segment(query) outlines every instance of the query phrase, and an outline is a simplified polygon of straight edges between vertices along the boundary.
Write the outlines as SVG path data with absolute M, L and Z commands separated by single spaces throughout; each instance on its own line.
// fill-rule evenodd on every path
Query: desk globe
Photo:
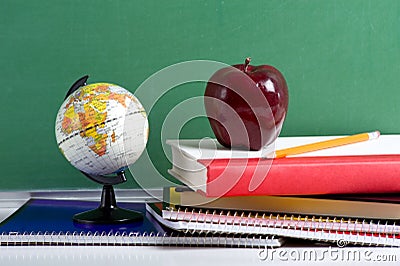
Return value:
M 126 181 L 124 170 L 138 159 L 145 148 L 148 138 L 148 124 L 147 115 L 142 105 L 134 95 L 120 86 L 108 83 L 85 84 L 89 76 L 84 76 L 73 84 L 69 90 L 58 112 L 56 119 L 55 131 L 57 143 L 61 152 L 68 161 L 90 179 L 103 185 L 100 208 L 75 215 L 74 222 L 89 224 L 103 224 L 128 223 L 143 219 L 143 214 L 119 208 L 116 203 L 113 185 L 121 183 Z

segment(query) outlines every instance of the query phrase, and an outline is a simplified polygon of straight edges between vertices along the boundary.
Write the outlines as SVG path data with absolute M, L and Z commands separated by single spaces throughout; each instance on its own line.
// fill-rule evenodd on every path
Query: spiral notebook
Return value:
M 290 214 L 290 215 L 279 214 L 259 213 L 240 211 L 204 209 L 188 207 L 181 207 L 164 203 L 149 203 L 146 207 L 149 212 L 161 223 L 168 227 L 178 230 L 189 232 L 226 233 L 237 233 L 255 235 L 271 235 L 321 241 L 341 243 L 381 246 L 400 246 L 400 225 L 397 225 L 395 221 L 388 221 L 357 219 L 340 217 L 336 218 L 332 217 L 320 217 Z
M 97 202 L 71 200 L 30 199 L 26 204 L 0 224 L 0 245 L 91 245 L 99 246 L 108 245 L 119 245 L 128 246 L 132 245 L 157 246 L 197 246 L 240 247 L 255 247 L 259 248 L 270 247 L 279 247 L 282 243 L 282 238 L 276 238 L 269 236 L 251 237 L 247 235 L 227 234 L 217 234 L 209 235 L 196 232 L 194 233 L 178 231 L 165 227 L 157 221 L 146 211 L 145 203 L 119 203 L 120 207 L 138 211 L 144 215 L 143 221 L 130 224 L 118 225 L 85 225 L 73 223 L 72 218 L 75 214 L 99 207 Z

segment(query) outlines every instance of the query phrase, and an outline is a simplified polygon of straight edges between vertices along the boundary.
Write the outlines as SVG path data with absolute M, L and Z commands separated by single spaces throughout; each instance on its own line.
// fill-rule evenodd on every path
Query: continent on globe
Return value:
M 143 107 L 136 97 L 125 89 L 117 85 L 106 83 L 96 83 L 83 86 L 67 97 L 58 112 L 56 120 L 56 139 L 62 153 L 73 166 L 86 173 L 96 175 L 105 175 L 115 173 L 120 171 L 136 161 L 143 151 L 147 142 L 149 130 L 147 116 Z

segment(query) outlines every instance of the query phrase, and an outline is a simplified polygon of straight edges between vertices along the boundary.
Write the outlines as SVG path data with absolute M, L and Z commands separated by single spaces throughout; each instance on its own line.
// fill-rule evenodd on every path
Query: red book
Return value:
M 207 147 L 195 148 L 194 143 L 184 142 L 176 145 L 171 141 L 167 144 L 172 146 L 173 166 L 169 173 L 188 186 L 210 197 L 256 195 L 301 195 L 324 194 L 357 193 L 391 193 L 400 192 L 400 154 L 367 154 L 320 156 L 306 156 L 276 159 L 265 159 L 257 157 L 252 152 L 248 152 L 247 158 L 238 158 L 234 156 L 230 158 L 221 158 L 219 153 L 214 151 L 214 158 L 207 158 Z M 198 150 L 201 156 L 195 155 Z M 399 145 L 394 142 L 392 146 Z
M 333 194 L 344 193 L 375 193 L 400 192 L 400 155 L 359 155 L 357 156 L 335 156 L 313 157 L 304 157 L 273 159 L 272 163 L 265 159 L 227 159 L 199 160 L 199 162 L 207 166 L 207 184 L 205 192 L 207 196 L 214 196 L 265 195 Z M 251 189 L 250 183 L 252 179 L 261 181 Z

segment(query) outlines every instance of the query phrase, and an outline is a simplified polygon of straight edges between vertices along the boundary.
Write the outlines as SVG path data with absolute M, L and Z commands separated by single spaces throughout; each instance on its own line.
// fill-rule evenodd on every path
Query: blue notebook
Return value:
M 119 207 L 141 212 L 144 216 L 143 221 L 120 225 L 87 225 L 74 223 L 72 217 L 78 213 L 97 208 L 99 203 L 87 201 L 40 199 L 30 199 L 26 204 L 0 224 L 0 245 L 7 245 L 147 245 L 192 246 L 218 246 L 241 247 L 254 247 L 258 248 L 271 247 L 277 247 L 281 245 L 281 239 L 266 236 L 260 237 L 250 237 L 245 235 L 223 234 L 205 235 L 201 233 L 183 232 L 175 231 L 164 226 L 156 220 L 146 210 L 145 203 L 119 203 Z

